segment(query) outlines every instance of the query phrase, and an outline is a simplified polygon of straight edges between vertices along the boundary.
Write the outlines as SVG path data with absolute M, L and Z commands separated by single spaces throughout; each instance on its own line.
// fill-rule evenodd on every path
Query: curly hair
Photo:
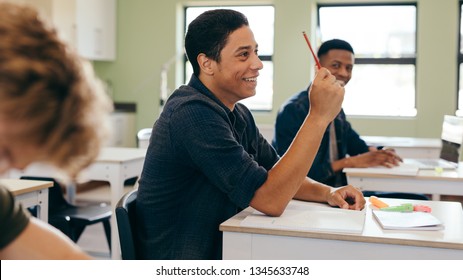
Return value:
M 112 104 L 103 89 L 102 83 L 97 79 L 89 62 L 82 60 L 59 39 L 55 30 L 45 24 L 33 8 L 4 2 L 0 2 L 0 120 L 25 123 L 27 128 L 18 136 L 39 147 L 47 157 L 45 161 L 55 165 L 73 178 L 97 157 L 99 151 L 109 132 L 109 113 L 112 109 Z

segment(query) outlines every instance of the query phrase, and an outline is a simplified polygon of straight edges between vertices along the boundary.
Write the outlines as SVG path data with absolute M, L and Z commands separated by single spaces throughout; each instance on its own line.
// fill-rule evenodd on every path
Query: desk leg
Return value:
M 120 244 L 118 234 L 117 224 L 116 219 L 115 210 L 117 203 L 123 194 L 125 175 L 123 165 L 117 164 L 108 169 L 110 172 L 108 177 L 108 181 L 110 185 L 111 191 L 111 208 L 113 212 L 111 219 L 111 259 L 121 260 Z
M 116 218 L 115 211 L 115 207 L 122 196 L 124 191 L 124 183 L 126 179 L 139 176 L 143 165 L 144 159 L 140 159 L 138 160 L 132 161 L 125 163 L 116 162 L 112 163 L 97 163 L 87 170 L 87 177 L 91 180 L 102 180 L 106 181 L 110 184 L 111 194 L 111 208 L 113 212 L 111 219 L 111 255 L 112 259 L 121 259 L 120 245 L 119 241 Z
M 66 198 L 71 204 L 75 204 L 76 196 L 76 188 L 77 188 L 75 183 L 71 183 L 66 186 Z
M 36 206 L 37 208 L 37 218 L 45 222 L 48 222 L 48 189 L 41 189 L 43 190 L 38 190 L 31 192 L 24 193 L 19 195 L 15 196 L 15 200 L 22 204 L 24 209 L 29 207 Z
M 44 190 L 40 190 L 38 194 L 38 202 L 37 207 L 38 205 L 38 210 L 37 214 L 39 219 L 43 220 L 44 222 L 48 222 L 48 189 L 42 189 Z

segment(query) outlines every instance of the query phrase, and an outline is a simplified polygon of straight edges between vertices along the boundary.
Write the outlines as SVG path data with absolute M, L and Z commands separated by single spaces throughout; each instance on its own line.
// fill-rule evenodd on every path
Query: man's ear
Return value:
M 204 53 L 200 53 L 197 57 L 197 60 L 202 73 L 206 74 L 207 75 L 213 75 L 213 73 L 214 73 L 212 68 L 213 60 L 212 60 L 205 55 Z

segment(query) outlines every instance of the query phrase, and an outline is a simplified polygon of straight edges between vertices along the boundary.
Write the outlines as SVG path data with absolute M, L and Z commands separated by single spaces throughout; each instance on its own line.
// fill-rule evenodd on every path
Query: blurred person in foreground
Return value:
M 75 179 L 79 172 L 95 159 L 109 131 L 108 116 L 113 107 L 103 90 L 102 84 L 95 76 L 89 63 L 82 60 L 63 43 L 58 38 L 56 32 L 45 24 L 33 8 L 0 1 L 0 174 L 12 169 L 25 169 L 30 163 L 39 162 L 49 164 L 56 167 L 66 175 L 69 180 Z M 60 231 L 28 214 L 4 186 L 0 186 L 0 259 L 86 259 L 91 258 Z

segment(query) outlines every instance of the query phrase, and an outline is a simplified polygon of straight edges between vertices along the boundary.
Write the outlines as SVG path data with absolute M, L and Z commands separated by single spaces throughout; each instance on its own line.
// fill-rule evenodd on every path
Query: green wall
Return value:
M 301 30 L 307 30 L 309 34 L 314 34 L 316 9 L 316 3 L 376 3 L 381 1 L 346 0 L 342 1 L 318 0 L 284 0 L 262 1 L 239 0 L 231 1 L 214 1 L 140 0 L 118 0 L 117 25 L 117 60 L 113 62 L 93 62 L 99 76 L 110 84 L 114 100 L 118 102 L 135 102 L 137 106 L 137 129 L 151 127 L 159 114 L 160 76 L 161 66 L 177 53 L 182 51 L 183 26 L 182 5 L 201 4 L 273 4 L 276 9 L 275 17 L 274 90 L 274 111 L 267 113 L 254 113 L 258 124 L 273 124 L 278 108 L 285 99 L 307 85 L 312 74 L 313 62 L 307 54 L 306 46 L 301 41 Z M 417 103 L 418 115 L 413 118 L 392 118 L 348 117 L 360 135 L 372 135 L 423 137 L 439 137 L 443 114 L 454 114 L 456 109 L 457 75 L 458 19 L 459 9 L 458 0 L 417 0 L 418 11 L 417 50 Z M 168 72 L 169 88 L 174 89 L 182 82 L 175 78 L 181 69 L 178 64 L 172 66 Z M 388 0 L 389 3 L 402 1 Z

